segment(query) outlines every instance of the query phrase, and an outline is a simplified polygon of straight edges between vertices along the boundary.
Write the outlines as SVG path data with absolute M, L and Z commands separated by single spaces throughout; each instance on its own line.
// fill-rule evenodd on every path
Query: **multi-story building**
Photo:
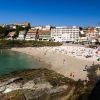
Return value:
M 46 41 L 50 41 L 51 39 L 51 31 L 49 30 L 43 30 L 33 29 L 35 30 L 30 29 L 27 33 L 25 39 L 26 40 L 37 40 Z
M 100 26 L 99 26 L 95 27 L 95 28 L 98 34 L 98 42 L 100 42 Z
M 51 39 L 51 30 L 52 26 L 51 25 L 47 25 L 45 26 L 32 26 L 31 29 L 34 30 L 38 30 L 38 32 L 39 40 L 46 41 L 50 41 Z
M 30 26 L 30 23 L 28 22 L 18 22 L 13 24 L 16 26 L 17 25 L 21 26 L 25 28 L 25 27 Z
M 42 30 L 42 26 L 32 26 L 31 28 L 32 30 L 36 30 L 37 29 Z
M 99 34 L 97 29 L 95 28 L 97 27 L 87 27 L 85 31 L 86 37 L 87 37 L 89 42 L 96 42 L 98 39 Z
M 39 40 L 46 41 L 50 41 L 51 39 L 51 30 L 39 30 Z
M 20 40 L 24 40 L 25 38 L 25 36 L 26 32 L 24 31 L 20 31 L 17 39 Z
M 9 27 L 11 29 L 16 29 L 16 25 L 12 24 L 10 24 Z
M 17 32 L 9 32 L 7 36 L 8 38 L 6 39 L 11 40 L 12 40 L 14 36 L 16 33 Z
M 50 30 L 52 26 L 51 25 L 48 25 L 44 26 L 32 26 L 31 29 L 32 29 L 35 30 L 33 29 L 45 30 Z
M 70 27 L 56 27 L 51 29 L 51 36 L 53 41 L 58 42 L 78 42 L 79 38 L 79 34 L 80 28 L 77 26 L 72 26 Z
M 100 26 L 96 26 L 98 27 L 95 27 L 97 31 L 99 36 L 100 36 Z
M 37 30 L 34 30 L 30 29 L 27 33 L 25 39 L 26 40 L 36 40 L 37 36 L 38 38 L 38 34 Z

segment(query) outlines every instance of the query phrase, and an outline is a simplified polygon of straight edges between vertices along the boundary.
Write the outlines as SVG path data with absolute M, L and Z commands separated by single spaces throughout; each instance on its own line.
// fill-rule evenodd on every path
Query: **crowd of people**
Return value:
M 100 50 L 99 48 L 95 49 L 85 47 L 81 46 L 55 46 L 57 47 L 52 46 L 50 47 L 36 47 L 20 48 L 13 48 L 12 50 L 25 53 L 34 56 L 32 57 L 37 57 L 39 61 L 40 62 L 44 62 L 48 64 L 49 64 L 50 68 L 66 76 L 76 80 L 81 79 L 85 80 L 87 77 L 87 70 L 86 72 L 87 67 L 93 65 L 97 63 L 100 63 L 99 61 L 97 61 L 98 58 L 100 54 L 99 55 Z

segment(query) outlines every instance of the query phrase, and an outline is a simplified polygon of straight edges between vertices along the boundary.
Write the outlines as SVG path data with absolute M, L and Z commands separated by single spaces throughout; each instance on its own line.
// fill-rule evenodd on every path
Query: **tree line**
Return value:
M 14 29 L 12 28 L 8 25 L 7 25 L 3 27 L 1 25 L 0 28 L 0 39 L 2 39 L 7 38 L 7 37 L 10 31 L 11 32 L 15 32 L 15 35 L 12 37 L 14 38 L 18 37 L 19 33 L 19 32 L 24 30 L 26 34 L 30 28 L 30 25 L 29 25 L 25 27 L 19 26 L 21 25 L 16 25 L 16 28 Z

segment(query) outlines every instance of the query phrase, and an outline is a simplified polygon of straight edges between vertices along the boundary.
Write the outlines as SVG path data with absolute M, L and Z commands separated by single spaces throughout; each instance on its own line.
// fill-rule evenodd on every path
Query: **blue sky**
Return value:
M 74 25 L 81 26 L 97 26 L 100 21 L 100 0 L 1 0 L 0 3 L 0 23 L 7 23 L 22 22 L 26 21 L 31 22 L 32 25 L 48 25 L 65 26 L 65 25 L 68 26 Z

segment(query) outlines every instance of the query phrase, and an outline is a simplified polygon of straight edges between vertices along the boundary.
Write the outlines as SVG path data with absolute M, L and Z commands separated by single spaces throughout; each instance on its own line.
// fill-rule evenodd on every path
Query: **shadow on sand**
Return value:
M 93 65 L 95 66 L 91 66 L 87 71 L 88 71 L 88 76 L 90 80 L 92 86 L 93 84 L 94 86 L 94 87 L 89 96 L 87 100 L 100 100 L 100 72 L 99 75 L 97 74 L 100 70 L 100 65 Z
M 100 80 L 95 84 L 94 88 L 88 98 L 88 100 L 100 100 Z

